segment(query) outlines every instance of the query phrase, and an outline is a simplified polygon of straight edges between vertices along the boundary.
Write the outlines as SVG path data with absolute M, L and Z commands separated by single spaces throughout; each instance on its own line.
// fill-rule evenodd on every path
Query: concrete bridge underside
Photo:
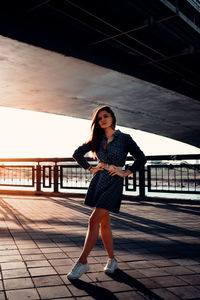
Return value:
M 128 11 L 121 11 L 120 25 L 123 30 L 121 37 L 127 38 L 127 30 L 143 22 L 144 30 L 148 30 L 152 37 L 147 41 L 147 33 L 142 37 L 137 36 L 137 43 L 142 47 L 139 51 L 136 45 L 131 45 L 113 38 L 102 36 L 103 27 L 99 36 L 87 28 L 77 11 L 80 13 L 80 1 L 62 1 L 66 4 L 75 5 L 76 12 L 71 11 L 70 19 L 65 10 L 56 6 L 55 1 L 29 1 L 29 7 L 25 7 L 25 1 L 21 1 L 21 6 L 15 8 L 15 14 L 6 7 L 1 17 L 0 44 L 0 105 L 5 106 L 53 113 L 82 118 L 91 119 L 92 112 L 98 105 L 107 104 L 111 105 L 116 113 L 119 125 L 130 127 L 172 138 L 195 146 L 200 147 L 200 77 L 198 73 L 200 57 L 197 46 L 200 46 L 199 32 L 184 22 L 179 16 L 175 16 L 177 28 L 182 21 L 182 36 L 178 38 L 178 32 L 172 33 L 169 28 L 173 24 L 163 25 L 161 21 L 156 23 L 154 27 L 146 27 L 141 11 L 145 14 L 146 18 L 150 17 L 137 1 L 128 2 L 117 1 L 119 6 L 113 7 L 114 15 L 120 14 L 119 5 Z M 169 8 L 164 7 L 163 1 L 156 1 L 159 19 L 169 19 L 173 17 Z M 127 25 L 130 7 L 134 13 L 137 8 L 137 19 Z M 94 7 L 81 7 L 81 13 L 90 12 L 90 18 L 94 13 Z M 156 36 L 169 44 L 170 49 L 165 49 L 166 45 L 159 45 L 158 40 L 154 42 Z M 104 8 L 104 26 L 107 26 L 109 15 L 109 6 L 107 3 L 107 16 Z M 170 54 L 179 52 L 179 61 L 170 59 Z M 114 24 L 113 13 L 109 24 Z M 135 42 L 136 38 L 132 33 L 131 40 Z M 165 54 L 165 59 L 155 55 Z M 78 26 L 74 16 L 80 20 Z M 101 18 L 96 11 L 95 17 Z M 164 38 L 161 30 L 167 34 Z M 106 1 L 102 1 L 101 6 L 105 5 Z M 147 54 L 147 49 L 153 52 Z M 171 42 L 167 42 L 171 35 Z M 89 47 L 92 43 L 97 45 Z M 114 36 L 113 31 L 109 36 Z M 37 24 L 33 23 L 37 18 Z M 89 17 L 86 22 L 88 26 Z M 185 49 L 187 44 L 189 50 Z M 171 49 L 176 45 L 176 49 Z M 62 35 L 60 31 L 62 26 Z

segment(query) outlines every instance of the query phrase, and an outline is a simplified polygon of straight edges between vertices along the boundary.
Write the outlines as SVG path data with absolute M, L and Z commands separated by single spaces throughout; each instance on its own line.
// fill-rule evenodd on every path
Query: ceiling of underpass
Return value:
M 46 0 L 14 1 L 8 0 L 0 3 L 0 105 L 5 106 L 47 112 L 82 118 L 90 119 L 93 109 L 102 104 L 110 104 L 116 113 L 119 125 L 125 126 L 150 132 L 168 137 L 200 147 L 200 71 L 200 19 L 199 15 L 200 7 L 195 0 L 183 0 L 180 7 L 175 6 L 176 1 L 158 0 L 153 1 L 119 0 L 113 1 L 103 0 L 99 1 L 63 0 Z

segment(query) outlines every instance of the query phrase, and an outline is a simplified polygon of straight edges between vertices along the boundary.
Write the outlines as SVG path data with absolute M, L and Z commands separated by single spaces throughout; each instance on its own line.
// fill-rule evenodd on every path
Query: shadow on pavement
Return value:
M 119 269 L 117 269 L 114 274 L 109 274 L 108 276 L 114 280 L 118 282 L 123 283 L 131 287 L 135 290 L 141 293 L 150 300 L 163 300 L 162 298 L 157 295 L 147 288 L 144 284 L 140 282 L 136 279 L 132 277 L 128 274 Z M 112 300 L 118 300 L 117 296 L 107 289 L 97 286 L 94 284 L 88 283 L 82 280 L 78 279 L 74 280 L 70 280 L 71 284 L 75 286 L 77 288 L 85 291 L 86 293 L 92 297 L 97 300 L 107 299 Z
M 82 280 L 78 279 L 74 280 L 70 280 L 71 284 L 75 286 L 77 288 L 83 290 L 89 295 L 95 299 L 98 300 L 106 299 L 113 300 L 118 300 L 118 298 L 110 291 L 109 290 L 102 287 L 97 286 L 94 284 L 88 283 Z
M 123 271 L 119 269 L 118 269 L 112 274 L 107 275 L 114 280 L 124 284 L 128 285 L 133 288 L 140 292 L 149 299 L 154 300 L 164 300 L 150 290 L 142 283 L 128 274 Z

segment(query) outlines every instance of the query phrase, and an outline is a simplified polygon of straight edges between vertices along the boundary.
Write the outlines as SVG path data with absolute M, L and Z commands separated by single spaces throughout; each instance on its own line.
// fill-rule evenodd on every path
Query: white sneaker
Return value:
M 118 268 L 118 264 L 116 260 L 114 258 L 112 259 L 108 259 L 106 266 L 104 268 L 105 273 L 110 274 L 114 273 L 114 271 Z
M 71 272 L 68 273 L 67 276 L 68 279 L 78 279 L 80 277 L 89 270 L 89 266 L 88 263 L 84 264 L 80 263 L 81 262 L 77 262 L 71 271 Z

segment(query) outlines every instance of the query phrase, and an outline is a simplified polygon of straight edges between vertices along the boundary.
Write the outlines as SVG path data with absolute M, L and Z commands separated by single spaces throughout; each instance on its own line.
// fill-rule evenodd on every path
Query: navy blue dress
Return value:
M 87 194 L 85 200 L 85 204 L 94 207 L 98 207 L 106 209 L 112 212 L 118 213 L 120 208 L 122 198 L 123 186 L 123 181 L 124 179 L 117 175 L 113 176 L 109 175 L 107 170 L 99 170 L 93 177 L 90 183 Z M 133 156 L 134 162 L 129 168 L 132 172 L 140 170 L 144 165 L 146 163 L 146 159 L 144 154 L 129 134 L 122 133 L 120 130 L 116 130 L 113 136 L 113 140 L 108 144 L 106 150 L 105 147 L 107 137 L 104 135 L 101 141 L 99 149 L 96 153 L 96 155 L 99 161 L 104 162 L 108 164 L 112 164 L 119 167 L 124 167 L 126 160 L 128 152 Z M 92 149 L 91 142 L 87 142 L 89 143 L 84 144 L 75 150 L 73 157 L 78 163 L 82 168 L 87 169 L 90 165 L 85 158 L 84 155 Z

